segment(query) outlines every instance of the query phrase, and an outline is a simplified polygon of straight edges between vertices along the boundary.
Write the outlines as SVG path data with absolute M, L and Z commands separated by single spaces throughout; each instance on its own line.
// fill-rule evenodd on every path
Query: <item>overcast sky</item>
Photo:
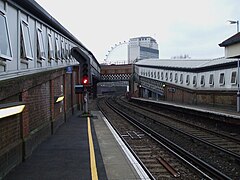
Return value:
M 56 19 L 77 38 L 92 52 L 100 63 L 101 63 L 110 49 L 117 43 L 130 40 L 129 38 L 144 36 L 151 36 L 156 39 L 159 46 L 160 58 L 169 58 L 183 54 L 187 54 L 192 58 L 216 58 L 224 56 L 224 48 L 221 48 L 217 45 L 237 32 L 236 24 L 230 25 L 226 20 L 240 20 L 240 14 L 239 10 L 240 4 L 240 0 L 35 0 Z

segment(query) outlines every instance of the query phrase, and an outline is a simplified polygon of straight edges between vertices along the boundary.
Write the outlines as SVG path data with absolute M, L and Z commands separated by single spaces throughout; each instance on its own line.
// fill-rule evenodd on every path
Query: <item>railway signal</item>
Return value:
M 80 63 L 80 83 L 85 87 L 91 85 L 91 68 L 90 59 L 82 50 L 77 47 L 75 47 L 71 49 L 71 53 L 74 58 Z
M 82 63 L 81 68 L 81 81 L 82 85 L 89 85 L 89 79 L 90 75 L 89 77 L 90 72 L 90 68 L 89 70 L 90 66 L 89 61 L 86 60 Z

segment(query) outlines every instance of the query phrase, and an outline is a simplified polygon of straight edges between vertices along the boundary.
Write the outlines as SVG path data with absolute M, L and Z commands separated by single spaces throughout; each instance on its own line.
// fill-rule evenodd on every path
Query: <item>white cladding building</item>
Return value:
M 159 58 L 159 54 L 158 45 L 156 41 L 156 40 L 151 37 L 139 37 L 135 38 L 131 38 L 129 41 L 128 48 L 128 63 L 132 63 L 134 60 L 139 59 L 137 60 L 145 59 L 154 58 L 158 59 Z

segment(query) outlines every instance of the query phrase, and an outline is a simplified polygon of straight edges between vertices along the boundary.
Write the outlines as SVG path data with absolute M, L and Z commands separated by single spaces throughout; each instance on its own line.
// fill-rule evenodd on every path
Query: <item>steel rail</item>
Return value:
M 128 148 L 139 163 L 141 166 L 145 171 L 150 178 L 150 179 L 155 180 L 154 176 L 151 173 L 148 169 L 140 159 L 130 146 L 126 141 L 121 135 L 117 129 L 111 122 L 111 121 L 108 120 L 108 121 L 111 125 L 113 128 L 117 133 L 124 143 Z M 104 111 L 99 104 L 99 101 L 97 101 L 97 106 L 104 116 L 108 119 L 108 117 Z
M 157 112 L 155 111 L 142 106 L 140 106 L 136 104 L 130 103 L 120 98 L 121 101 L 130 105 L 133 106 L 140 108 L 141 108 L 154 114 L 164 116 L 162 117 L 170 118 L 181 123 L 185 123 L 184 124 L 198 128 L 201 130 L 203 130 L 213 134 L 220 135 L 226 138 L 228 138 L 232 140 L 238 142 L 236 143 L 240 143 L 240 139 L 233 137 L 229 135 L 228 135 L 218 132 L 213 131 L 209 129 L 207 129 L 197 125 L 189 123 L 183 121 L 170 116 L 163 113 Z
M 136 126 L 146 133 L 148 135 L 153 137 L 158 140 L 158 142 L 162 141 L 165 142 L 160 144 L 164 144 L 164 146 L 171 150 L 173 149 L 174 154 L 176 154 L 181 157 L 181 159 L 188 163 L 190 165 L 201 173 L 207 178 L 210 179 L 215 178 L 224 180 L 228 179 L 230 180 L 231 178 L 220 171 L 214 167 L 210 165 L 204 161 L 192 154 L 179 146 L 166 138 L 158 133 L 154 131 L 145 125 L 139 122 L 134 118 L 122 111 L 118 108 L 115 107 L 109 103 L 107 103 L 114 111 Z M 196 167 L 201 167 L 202 170 L 200 170 Z M 203 170 L 207 172 L 207 174 L 204 172 L 203 171 Z M 179 155 L 180 153 L 181 155 L 181 156 Z
M 166 127 L 174 130 L 185 135 L 190 137 L 191 138 L 199 141 L 206 144 L 219 150 L 234 157 L 234 158 L 240 162 L 240 155 L 238 154 L 221 147 L 217 145 L 211 143 L 207 141 L 197 137 L 188 133 L 171 126 L 161 122 L 157 121 L 154 119 L 150 117 L 146 117 L 155 123 L 162 125 Z M 145 116 L 144 114 L 133 110 L 132 108 L 131 110 L 143 116 Z M 117 103 L 121 106 L 123 106 L 127 108 L 126 106 L 122 105 L 117 102 L 115 103 Z M 147 111 L 151 112 L 151 111 L 144 109 Z M 163 116 L 168 118 L 170 117 L 165 116 Z M 171 116 L 170 118 L 173 119 Z M 141 106 L 140 108 L 142 108 Z

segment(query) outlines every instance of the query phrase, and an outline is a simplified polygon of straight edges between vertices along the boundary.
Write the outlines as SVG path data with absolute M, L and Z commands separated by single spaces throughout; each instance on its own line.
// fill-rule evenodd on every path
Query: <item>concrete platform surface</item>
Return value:
M 125 180 L 148 179 L 148 177 L 136 160 L 124 144 L 120 138 L 100 111 L 92 111 L 93 117 L 89 118 L 80 116 L 80 111 L 74 115 L 56 131 L 56 133 L 51 136 L 38 146 L 30 157 L 10 172 L 4 179 L 9 180 L 60 180 L 88 180 L 92 179 L 109 180 Z M 94 178 L 93 173 L 97 168 L 97 178 Z M 92 159 L 94 159 L 96 166 L 92 166 Z M 88 134 L 90 130 L 91 135 Z
M 150 179 L 133 156 L 123 143 L 120 138 L 111 126 L 107 121 L 100 111 L 92 111 L 92 115 L 94 116 L 93 121 L 94 126 L 98 141 L 103 160 L 107 176 L 109 180 L 125 180 L 146 179 Z
M 46 180 L 50 179 L 83 180 L 91 179 L 91 171 L 89 163 L 90 159 L 89 154 L 89 146 L 88 137 L 87 118 L 80 117 L 78 112 L 59 128 L 55 134 L 51 136 L 36 148 L 31 156 L 26 161 L 22 163 L 8 174 L 4 179 L 11 180 Z M 99 179 L 107 179 L 103 163 L 101 160 L 101 156 L 100 152 L 96 138 L 95 132 L 93 130 L 93 140 L 95 137 L 95 151 L 98 168 L 99 173 L 98 174 Z

